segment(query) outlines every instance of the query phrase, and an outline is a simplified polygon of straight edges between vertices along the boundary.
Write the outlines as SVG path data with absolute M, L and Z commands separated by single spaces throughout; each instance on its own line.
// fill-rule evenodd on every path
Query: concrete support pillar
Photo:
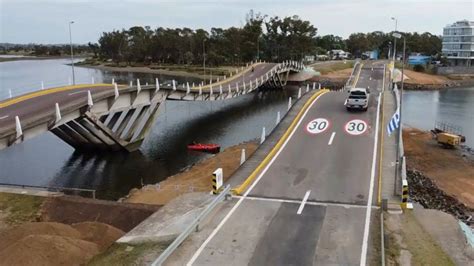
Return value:
M 315 82 L 313 82 L 312 86 L 312 90 L 315 90 Z
M 321 84 L 319 82 L 318 87 L 318 89 L 321 90 Z
M 298 99 L 300 99 L 302 94 L 302 91 L 301 86 L 298 91 Z
M 41 81 L 41 90 L 44 90 L 44 83 L 45 82 Z
M 155 86 L 156 90 L 155 88 L 155 93 L 156 93 L 160 90 L 160 86 L 158 78 L 155 78 Z
M 172 87 L 173 91 L 176 91 L 176 84 L 175 80 L 172 80 Z
M 111 84 L 115 84 L 115 81 L 113 77 L 111 83 Z
M 137 94 L 140 93 L 141 89 L 141 86 L 140 81 L 141 80 L 137 79 Z
M 309 84 L 307 84 L 306 89 L 306 93 L 309 92 Z
M 117 83 L 114 83 L 114 92 L 115 98 L 116 100 L 119 96 L 119 92 Z
M 288 104 L 288 109 L 289 111 L 292 105 L 292 97 L 289 97 Z
M 281 119 L 280 115 L 280 111 L 277 112 L 276 125 L 278 125 L 279 124 Z
M 262 144 L 265 140 L 266 136 L 265 127 L 263 127 L 262 130 L 260 144 Z
M 240 165 L 242 165 L 246 160 L 246 150 L 244 149 L 241 150 L 241 154 Z
M 15 116 L 16 132 L 16 139 L 20 138 L 23 134 L 21 125 L 20 120 L 18 116 Z
M 92 96 L 90 90 L 88 90 L 87 93 L 87 104 L 89 108 L 93 106 L 93 101 Z
M 129 86 L 129 87 L 133 87 L 133 81 L 130 81 Z
M 58 103 L 55 103 L 55 123 L 58 123 L 61 119 L 61 115 L 59 105 Z

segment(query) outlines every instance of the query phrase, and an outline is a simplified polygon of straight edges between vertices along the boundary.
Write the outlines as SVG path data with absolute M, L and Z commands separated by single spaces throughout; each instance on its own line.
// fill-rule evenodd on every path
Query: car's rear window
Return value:
M 364 95 L 351 95 L 350 94 L 349 99 L 366 99 L 366 96 Z
M 349 94 L 354 95 L 365 95 L 367 94 L 363 91 L 353 91 Z

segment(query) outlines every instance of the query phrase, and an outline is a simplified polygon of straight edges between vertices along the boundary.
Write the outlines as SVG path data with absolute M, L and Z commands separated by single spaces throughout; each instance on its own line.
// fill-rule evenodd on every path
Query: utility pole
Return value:
M 70 21 L 68 25 L 69 25 L 69 29 L 70 45 L 71 60 L 72 72 L 72 82 L 74 86 L 75 84 L 75 78 L 74 63 L 73 50 L 72 39 L 71 26 L 74 22 L 75 21 Z

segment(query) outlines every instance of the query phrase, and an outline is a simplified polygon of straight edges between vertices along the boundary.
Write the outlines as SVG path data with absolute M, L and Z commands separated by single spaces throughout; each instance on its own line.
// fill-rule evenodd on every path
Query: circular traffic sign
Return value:
M 323 118 L 316 118 L 308 123 L 306 127 L 307 132 L 311 134 L 318 134 L 323 132 L 329 128 L 329 122 L 327 119 Z
M 354 119 L 346 123 L 345 128 L 345 130 L 348 134 L 353 135 L 360 135 L 364 133 L 365 133 L 368 128 L 368 124 L 364 120 L 358 119 Z

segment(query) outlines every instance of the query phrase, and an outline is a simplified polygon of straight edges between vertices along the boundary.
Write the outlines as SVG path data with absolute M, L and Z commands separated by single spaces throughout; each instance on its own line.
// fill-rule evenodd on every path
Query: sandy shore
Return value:
M 237 170 L 240 165 L 241 149 L 245 149 L 247 157 L 251 156 L 258 146 L 256 142 L 250 142 L 229 147 L 220 153 L 208 159 L 201 161 L 184 172 L 171 176 L 165 180 L 156 185 L 148 185 L 140 189 L 132 189 L 127 197 L 122 201 L 132 203 L 138 203 L 163 205 L 171 200 L 185 193 L 198 191 L 207 192 L 211 191 L 211 183 L 212 173 L 219 167 L 223 167 L 224 178 L 224 182 Z

